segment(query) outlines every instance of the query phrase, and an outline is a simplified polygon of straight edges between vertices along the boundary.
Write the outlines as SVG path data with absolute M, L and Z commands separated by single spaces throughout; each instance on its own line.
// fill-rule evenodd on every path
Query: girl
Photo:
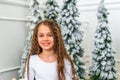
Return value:
M 30 54 L 29 54 L 26 65 L 27 68 L 26 73 L 25 80 L 57 80 L 75 80 L 75 72 L 74 65 L 69 55 L 68 55 L 66 50 L 64 44 L 61 33 L 60 29 L 57 23 L 52 20 L 45 20 L 41 22 L 34 28 L 34 30 L 32 38 Z

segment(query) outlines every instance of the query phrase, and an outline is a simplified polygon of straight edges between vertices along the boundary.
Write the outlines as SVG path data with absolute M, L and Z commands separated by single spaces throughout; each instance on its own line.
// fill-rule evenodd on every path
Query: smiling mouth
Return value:
M 44 46 L 46 46 L 50 45 L 50 43 L 43 43 Z

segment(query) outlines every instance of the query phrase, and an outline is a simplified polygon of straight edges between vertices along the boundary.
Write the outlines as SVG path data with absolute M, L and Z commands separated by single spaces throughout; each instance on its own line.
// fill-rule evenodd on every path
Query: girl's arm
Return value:
M 27 74 L 29 74 L 29 80 L 34 80 L 35 74 L 33 61 L 32 57 L 31 56 L 29 63 L 29 73 L 27 73 L 27 69 L 28 70 L 26 65 L 25 76 L 25 80 L 28 80 L 28 78 Z
M 72 70 L 70 62 L 67 60 L 65 60 L 65 76 L 66 80 L 72 80 Z

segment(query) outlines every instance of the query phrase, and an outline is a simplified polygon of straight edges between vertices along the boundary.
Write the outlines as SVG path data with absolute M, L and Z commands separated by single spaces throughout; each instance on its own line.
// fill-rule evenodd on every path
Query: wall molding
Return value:
M 120 60 L 116 60 L 117 63 L 120 63 Z
M 85 7 L 88 8 L 88 10 L 96 10 L 96 8 L 92 8 L 98 6 L 99 3 L 99 0 L 91 0 L 91 1 L 88 1 L 88 0 L 82 0 L 77 2 L 77 5 L 80 8 L 81 11 L 81 8 L 84 8 L 84 9 L 82 9 L 83 10 L 85 9 L 86 10 Z M 29 0 L 24 0 L 24 1 L 21 1 L 21 0 L 14 0 L 13 2 L 12 0 L 0 0 L 0 4 L 16 5 L 16 6 L 29 7 L 29 5 L 28 2 Z M 107 0 L 105 3 L 105 5 L 109 7 L 109 6 L 114 6 L 115 8 L 110 7 L 110 8 L 112 8 L 112 9 L 120 9 L 120 0 Z M 43 9 L 45 4 L 44 2 L 43 3 L 40 3 L 41 6 L 43 6 Z
M 80 6 L 95 6 L 99 4 L 101 2 L 97 0 L 86 1 L 88 0 L 81 1 L 83 0 L 79 1 L 78 1 L 77 5 Z M 120 0 L 107 0 L 103 3 L 105 3 L 105 5 L 112 5 L 110 4 L 114 5 L 112 4 L 116 5 L 114 4 L 120 4 Z
M 89 1 L 85 0 L 84 1 L 80 0 L 82 1 L 78 1 L 77 6 L 80 11 L 86 11 L 84 12 L 89 11 L 96 11 L 98 7 L 98 4 L 101 3 L 97 0 L 93 0 Z M 106 8 L 110 10 L 120 10 L 120 0 L 106 0 L 105 5 Z
M 24 1 L 18 0 L 10 0 L 12 1 L 8 0 L 0 0 L 0 4 L 4 4 L 13 5 L 24 7 L 29 7 L 29 5 L 27 1 L 25 0 Z
M 15 67 L 9 68 L 1 70 L 0 69 L 0 74 L 6 72 L 15 70 L 20 69 L 21 66 L 17 66 Z
M 31 21 L 26 19 L 20 18 L 22 19 L 18 18 L 12 18 L 4 17 L 0 17 L 0 20 L 13 21 L 20 21 L 24 22 L 28 22 Z

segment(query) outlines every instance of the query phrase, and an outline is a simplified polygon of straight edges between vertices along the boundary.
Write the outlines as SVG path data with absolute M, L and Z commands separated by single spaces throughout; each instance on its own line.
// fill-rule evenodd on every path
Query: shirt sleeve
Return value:
M 31 56 L 29 63 L 29 80 L 34 80 L 35 74 L 33 61 L 32 57 Z M 27 73 L 27 68 L 26 66 L 25 75 L 25 79 L 23 80 L 28 80 Z
M 65 60 L 65 74 L 66 80 L 72 80 L 72 70 L 70 62 L 67 60 Z

